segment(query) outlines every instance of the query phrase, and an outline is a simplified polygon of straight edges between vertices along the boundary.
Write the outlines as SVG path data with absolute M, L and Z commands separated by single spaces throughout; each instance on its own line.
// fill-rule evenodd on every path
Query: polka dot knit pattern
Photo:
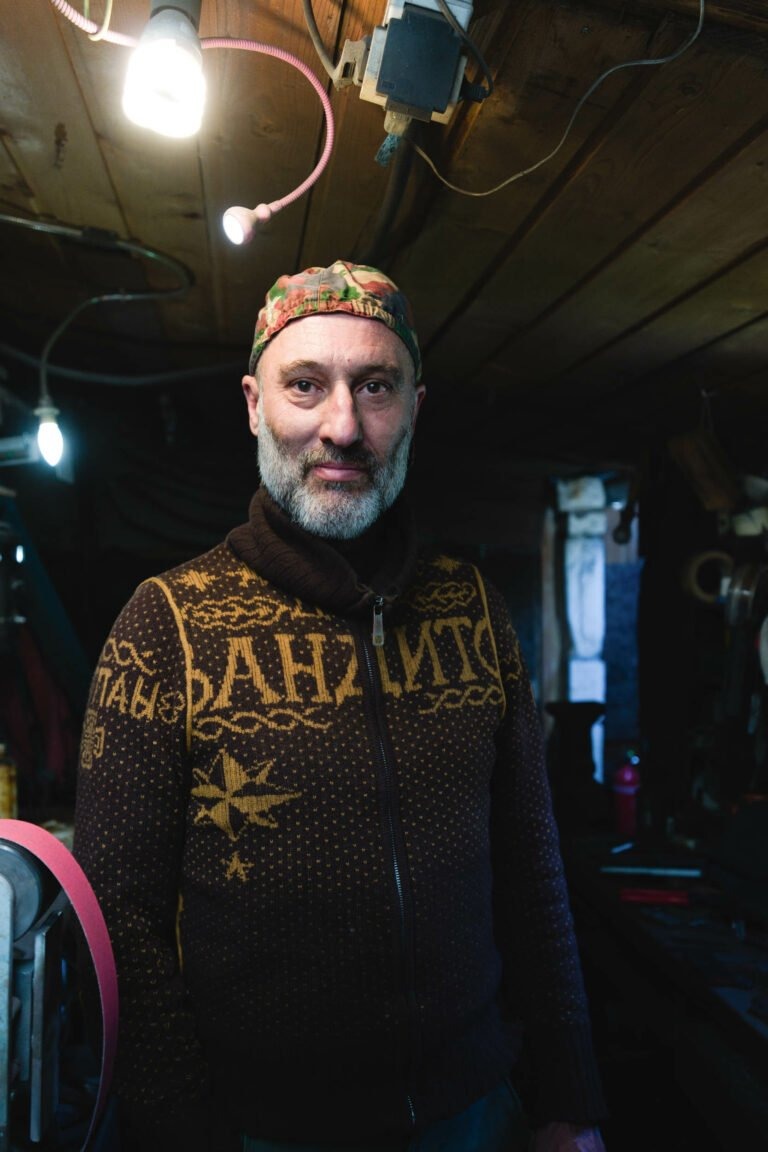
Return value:
M 404 532 L 396 572 L 388 551 L 386 579 L 361 584 L 335 551 L 280 532 L 257 497 L 248 523 L 210 552 L 141 585 L 115 622 L 94 676 L 83 734 L 74 848 L 100 899 L 115 949 L 122 998 L 116 1087 L 127 1102 L 147 1108 L 204 1101 L 213 1093 L 240 1130 L 293 1141 L 405 1133 L 466 1107 L 510 1072 L 513 1056 L 500 1004 L 511 1004 L 523 1022 L 540 1069 L 541 1114 L 586 1121 L 602 1113 L 584 993 L 546 779 L 537 711 L 503 599 L 471 566 L 445 557 L 419 558 Z M 386 593 L 384 645 L 371 644 L 372 601 Z

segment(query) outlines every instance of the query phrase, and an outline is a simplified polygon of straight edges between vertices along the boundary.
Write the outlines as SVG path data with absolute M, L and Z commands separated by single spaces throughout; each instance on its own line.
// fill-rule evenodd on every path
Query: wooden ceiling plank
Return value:
M 62 223 L 121 230 L 124 224 L 106 168 L 90 129 L 88 109 L 72 72 L 61 25 L 67 24 L 49 2 L 26 3 L 22 18 L 17 4 L 1 0 L 3 35 L 0 39 L 0 130 L 43 214 Z
M 617 437 L 637 425 L 650 411 L 652 421 L 660 427 L 664 424 L 664 411 L 679 406 L 679 395 L 700 395 L 703 390 L 716 395 L 726 393 L 743 381 L 758 377 L 765 378 L 765 341 L 768 334 L 768 314 L 763 314 L 724 332 L 719 332 L 696 347 L 665 363 L 663 367 L 620 382 L 615 389 L 595 402 L 588 389 L 554 403 L 546 393 L 519 395 L 508 387 L 508 370 L 504 362 L 489 365 L 484 382 L 488 406 L 494 415 L 496 426 L 508 429 L 506 436 L 496 445 L 500 453 L 516 456 L 547 436 L 565 413 L 564 423 L 576 426 L 593 425 L 605 436 L 611 429 Z
M 671 402 L 672 394 L 684 391 L 701 395 L 705 392 L 714 398 L 713 405 L 717 406 L 717 398 L 733 391 L 751 392 L 755 388 L 764 388 L 763 399 L 768 393 L 766 378 L 765 349 L 768 336 L 768 312 L 729 331 L 719 333 L 699 347 L 674 360 L 660 370 L 654 371 L 605 397 L 593 409 L 594 418 L 604 425 L 619 417 L 628 424 L 641 419 L 644 408 L 652 411 L 656 420 Z
M 753 33 L 764 34 L 768 33 L 768 18 L 766 14 L 764 0 L 735 0 L 727 4 L 706 0 L 705 19 L 708 24 L 718 24 Z M 671 11 L 695 17 L 698 11 L 700 0 L 591 0 L 592 6 L 622 12 L 649 11 L 659 13 Z
M 530 213 L 549 187 L 560 182 L 564 190 L 570 183 L 562 179 L 568 169 L 588 160 L 592 152 L 611 143 L 623 130 L 636 102 L 651 103 L 652 95 L 644 99 L 642 90 L 656 91 L 660 73 L 674 66 L 628 67 L 630 62 L 650 57 L 661 59 L 680 47 L 692 29 L 665 19 L 657 29 L 638 23 L 585 24 L 584 10 L 564 12 L 556 7 L 547 27 L 529 23 L 517 39 L 505 69 L 503 80 L 485 106 L 489 114 L 480 118 L 464 152 L 451 170 L 452 182 L 467 190 L 465 195 L 445 196 L 452 216 L 462 220 L 474 219 L 481 211 L 484 225 L 509 236 Z M 499 106 L 492 105 L 498 95 Z
M 590 342 L 594 328 L 600 329 L 605 308 L 623 308 L 626 299 L 615 300 L 616 285 L 601 290 L 598 304 L 596 284 L 604 286 L 610 276 L 627 261 L 626 244 L 631 243 L 630 252 L 656 244 L 653 227 L 646 235 L 642 217 L 671 235 L 684 225 L 693 201 L 710 198 L 710 186 L 729 181 L 731 168 L 750 161 L 751 142 L 763 132 L 766 123 L 754 120 L 754 109 L 743 82 L 744 69 L 755 61 L 732 62 L 720 69 L 709 98 L 715 99 L 706 141 L 691 136 L 688 115 L 670 119 L 671 131 L 660 140 L 657 127 L 649 143 L 647 126 L 657 121 L 637 110 L 616 144 L 607 147 L 591 171 L 560 200 L 543 228 L 514 254 L 485 298 L 480 299 L 474 310 L 483 326 L 478 332 L 473 314 L 468 315 L 478 345 L 495 357 L 505 347 L 523 364 L 531 366 L 531 382 L 549 377 L 577 357 L 579 340 L 584 340 L 584 316 L 589 314 Z M 671 206 L 660 202 L 670 187 L 655 175 L 672 166 L 679 186 Z M 504 276 L 526 286 L 517 298 L 506 291 L 501 304 L 498 287 Z M 636 168 L 629 163 L 633 155 L 639 157 L 645 180 L 630 180 Z M 699 173 L 709 162 L 711 177 L 703 193 Z M 656 269 L 648 269 L 652 295 L 656 295 Z M 735 128 L 745 132 L 746 144 L 733 141 Z M 606 180 L 602 170 L 618 174 L 614 187 Z M 630 295 L 638 290 L 633 272 Z M 441 351 L 441 358 L 454 352 L 451 346 Z M 749 116 L 752 122 L 746 132 L 743 121 Z M 572 331 L 571 343 L 561 341 Z M 722 159 L 716 156 L 718 147 L 724 150 Z M 667 80 L 674 88 L 679 80 Z M 749 213 L 744 222 L 749 228 Z
M 567 123 L 562 110 L 562 91 L 573 92 L 568 101 L 571 112 L 591 81 L 597 78 L 607 58 L 612 63 L 645 55 L 649 30 L 643 26 L 591 29 L 589 38 L 582 34 L 582 14 L 559 11 L 547 22 L 545 12 L 533 13 L 542 23 L 537 24 L 533 18 L 507 64 L 504 81 L 489 100 L 456 171 L 450 176 L 458 186 L 481 191 L 547 157 L 562 137 Z M 528 232 L 543 219 L 542 202 L 551 187 L 559 193 L 548 204 L 550 215 L 553 204 L 581 171 L 579 149 L 597 132 L 587 149 L 599 148 L 601 122 L 628 89 L 635 91 L 636 78 L 628 70 L 584 105 L 562 150 L 548 164 L 491 196 L 469 197 L 446 191 L 438 205 L 444 253 L 457 252 L 462 232 L 472 229 L 495 231 L 498 236 L 496 262 L 502 267 Z M 425 344 L 438 335 L 449 338 L 450 350 L 435 350 L 440 363 L 451 364 L 455 344 L 450 338 L 451 321 L 488 287 L 493 269 L 477 261 L 475 275 L 459 282 L 452 276 L 435 277 L 429 287 L 434 323 L 426 315 Z M 397 261 L 396 270 L 403 281 L 422 264 L 429 269 L 431 252 L 425 261 L 418 241 Z M 594 63 L 597 44 L 602 62 Z M 499 307 L 498 289 L 491 294 L 496 300 L 494 307 Z M 574 72 L 590 80 L 574 81 Z
M 516 4 L 511 12 L 501 4 L 489 13 L 472 19 L 468 31 L 490 70 L 494 87 L 503 80 L 503 75 L 508 69 L 508 57 L 515 42 L 525 34 L 527 20 L 540 6 L 541 0 L 528 0 Z M 449 155 L 455 160 L 460 154 L 471 135 L 477 120 L 483 110 L 485 101 L 463 101 L 459 105 L 453 118 L 445 133 L 443 155 Z M 488 82 L 479 65 L 469 52 L 466 73 L 477 83 L 487 87 Z M 493 92 L 486 99 L 492 99 Z
M 635 382 L 599 406 L 586 405 L 582 419 L 592 427 L 596 438 L 621 437 L 628 450 L 640 455 L 654 444 L 666 443 L 671 435 L 699 425 L 702 419 L 704 398 L 706 392 L 715 434 L 733 453 L 733 458 L 748 470 L 753 466 L 764 469 L 764 416 L 768 382 L 766 378 L 764 351 L 768 327 L 768 318 L 764 318 L 724 336 L 653 377 Z M 715 347 L 720 368 L 712 363 L 712 351 Z
M 3 24 L 7 31 L 0 43 L 0 101 L 3 141 L 2 158 L 4 199 L 19 202 L 24 217 L 74 228 L 91 227 L 115 234 L 124 231 L 124 223 L 97 143 L 93 138 L 83 94 L 72 74 L 60 23 L 50 3 L 38 3 L 27 6 L 22 20 L 17 13 Z M 58 236 L 14 226 L 26 238 L 4 246 L 7 291 L 11 294 L 10 308 L 20 317 L 26 312 L 38 313 L 42 324 L 57 324 L 82 295 L 76 243 Z
M 622 429 L 631 429 L 643 413 L 654 413 L 653 419 L 663 426 L 664 414 L 679 408 L 679 397 L 688 398 L 703 387 L 725 390 L 734 376 L 734 359 L 739 359 L 736 375 L 757 373 L 765 362 L 765 336 L 768 329 L 768 298 L 763 312 L 745 317 L 744 299 L 754 301 L 754 286 L 763 284 L 768 276 L 768 249 L 754 258 L 749 267 L 742 266 L 708 298 L 706 291 L 687 303 L 687 316 L 681 316 L 665 330 L 651 327 L 643 333 L 644 341 L 630 348 L 622 370 L 598 384 L 592 379 L 564 381 L 559 387 L 521 395 L 504 388 L 502 365 L 490 378 L 511 430 L 504 449 L 512 453 L 551 431 L 555 411 L 558 423 L 578 428 L 593 424 L 599 436 L 612 427 L 618 436 Z M 523 421 L 513 419 L 511 413 L 524 413 Z M 684 339 L 680 339 L 681 324 L 685 331 Z
M 736 263 L 728 274 L 718 277 L 689 295 L 675 306 L 659 311 L 657 316 L 579 372 L 558 380 L 555 387 L 544 389 L 550 398 L 576 394 L 588 385 L 590 397 L 597 401 L 630 380 L 653 373 L 669 360 L 674 360 L 720 334 L 725 334 L 768 311 L 768 238 L 752 258 Z
M 18 163 L 13 151 L 12 142 L 4 134 L 0 138 L 0 212 L 7 215 L 17 215 L 28 218 L 40 215 L 40 210 L 35 198 L 35 194 Z
M 567 230 L 569 244 L 559 244 L 559 259 L 545 262 L 545 251 L 531 254 L 546 274 L 560 276 L 559 284 L 531 284 L 534 294 L 538 289 L 549 303 L 527 323 L 532 328 L 642 238 L 643 234 L 686 204 L 704 184 L 731 163 L 765 131 L 766 117 L 754 120 L 754 102 L 747 95 L 743 80 L 744 60 L 731 61 L 724 70 L 716 55 L 702 69 L 711 78 L 708 92 L 689 78 L 672 78 L 669 88 L 687 88 L 688 95 L 670 104 L 650 91 L 641 109 L 626 117 L 615 140 L 610 141 L 583 180 L 569 188 L 557 204 L 557 214 L 547 222 L 552 232 Z M 700 113 L 710 102 L 717 113 L 707 117 L 706 141 L 701 139 Z M 674 173 L 675 193 L 669 198 L 669 172 Z M 589 217 L 589 208 L 600 205 L 593 223 Z M 659 133 L 659 122 L 669 126 L 665 133 Z M 647 105 L 653 103 L 654 115 L 649 116 Z
M 35 229 L 34 225 L 41 213 L 33 191 L 14 157 L 12 148 L 7 147 L 4 140 L 0 140 L 0 213 L 8 219 L 0 220 L 0 241 L 9 292 L 14 298 L 6 303 L 6 308 L 17 316 L 32 309 L 45 311 L 46 299 L 60 299 L 53 289 L 49 292 L 41 292 L 40 283 L 47 285 L 60 271 L 66 260 L 58 240 L 51 234 Z M 38 271 L 41 261 L 47 272 L 42 277 Z
M 662 315 L 692 294 L 695 300 L 701 299 L 700 287 L 711 280 L 716 284 L 732 265 L 749 259 L 754 247 L 761 250 L 768 232 L 768 199 L 758 177 L 768 159 L 768 134 L 763 136 L 700 190 L 698 196 L 670 215 L 612 264 L 545 324 L 514 345 L 526 372 L 529 387 L 564 376 L 564 383 L 573 378 L 589 376 L 592 381 L 610 372 L 616 349 L 637 332 L 642 333 L 657 314 Z M 590 322 L 590 341 L 584 341 L 583 326 L 586 316 Z M 551 341 L 556 334 L 560 345 L 552 350 Z

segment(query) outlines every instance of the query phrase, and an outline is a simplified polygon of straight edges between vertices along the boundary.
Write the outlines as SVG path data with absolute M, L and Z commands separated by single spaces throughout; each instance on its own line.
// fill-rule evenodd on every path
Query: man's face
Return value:
M 380 321 L 336 313 L 310 316 L 291 322 L 268 343 L 257 365 L 257 375 L 243 377 L 251 430 L 258 438 L 258 460 L 262 482 L 275 501 L 301 526 L 321 537 L 351 539 L 366 531 L 395 500 L 405 481 L 411 439 L 425 388 L 414 384 L 414 364 L 402 341 Z

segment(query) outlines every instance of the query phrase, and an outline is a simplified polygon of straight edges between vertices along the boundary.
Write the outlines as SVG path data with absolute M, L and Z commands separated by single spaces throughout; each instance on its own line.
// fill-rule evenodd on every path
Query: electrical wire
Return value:
M 700 34 L 703 26 L 705 10 L 705 0 L 699 0 L 699 16 L 697 26 L 692 35 L 676 50 L 667 56 L 656 58 L 646 58 L 620 63 L 609 68 L 598 77 L 577 102 L 560 141 L 552 151 L 534 164 L 514 174 L 492 188 L 481 191 L 468 190 L 457 186 L 448 181 L 438 170 L 431 158 L 417 144 L 409 142 L 416 152 L 428 165 L 439 180 L 448 188 L 463 195 L 478 197 L 492 195 L 517 180 L 533 172 L 555 157 L 566 142 L 577 116 L 584 104 L 606 78 L 614 73 L 626 68 L 642 66 L 654 66 L 668 63 L 677 59 L 692 46 Z
M 95 42 L 105 38 L 109 30 L 113 5 L 113 0 L 107 0 L 104 14 L 101 25 L 95 33 L 89 34 L 89 38 Z
M 302 0 L 305 20 L 309 34 L 316 52 L 321 63 L 330 78 L 335 81 L 337 69 L 325 47 L 318 27 L 311 0 Z
M 102 229 L 75 226 L 0 213 L 0 222 L 23 227 L 53 235 L 62 236 L 93 247 L 101 247 L 110 251 L 117 250 L 158 262 L 171 271 L 180 279 L 176 288 L 159 290 L 155 293 L 160 296 L 177 295 L 187 291 L 194 283 L 194 277 L 191 271 L 180 261 L 175 258 L 135 241 L 120 238 L 117 234 Z
M 488 88 L 480 90 L 479 99 L 484 100 L 493 92 L 494 86 L 493 76 L 480 51 L 474 41 L 456 18 L 446 0 L 437 0 L 438 5 L 445 18 L 460 38 L 467 46 L 473 54 L 487 81 Z
M 121 251 L 156 261 L 174 272 L 179 278 L 179 283 L 172 288 L 147 290 L 133 292 L 119 291 L 94 295 L 74 306 L 49 336 L 42 350 L 38 363 L 41 401 L 50 401 L 48 389 L 48 365 L 50 354 L 55 343 L 82 311 L 95 304 L 110 302 L 122 303 L 175 298 L 185 294 L 195 281 L 191 273 L 181 262 L 158 251 L 130 240 L 124 240 L 104 230 L 78 228 L 73 226 L 36 220 L 4 214 L 0 214 L 0 222 L 71 239 L 110 251 Z
M 98 294 L 78 303 L 65 317 L 50 335 L 41 352 L 38 365 L 40 386 L 40 401 L 50 401 L 48 389 L 48 363 L 51 351 L 55 343 L 80 313 L 90 306 L 101 303 L 117 302 L 124 303 L 152 300 L 165 296 L 178 295 L 178 291 L 166 292 L 143 292 L 129 293 L 121 291 L 109 293 Z
M 221 377 L 244 372 L 242 358 L 236 362 L 197 366 L 192 368 L 174 369 L 160 372 L 129 375 L 92 371 L 49 364 L 48 375 L 63 379 L 83 383 L 129 388 L 167 386 L 178 383 L 186 383 L 198 379 L 205 379 L 212 376 Z M 39 371 L 40 358 L 0 341 L 0 354 L 10 357 L 29 367 Z M 8 399 L 0 385 L 0 400 Z M 17 401 L 26 411 L 28 407 Z
M 66 0 L 50 0 L 54 7 L 74 25 L 92 37 L 96 36 L 105 41 L 125 47 L 134 47 L 137 43 L 136 39 L 113 31 L 104 25 L 100 26 L 95 22 L 82 15 Z

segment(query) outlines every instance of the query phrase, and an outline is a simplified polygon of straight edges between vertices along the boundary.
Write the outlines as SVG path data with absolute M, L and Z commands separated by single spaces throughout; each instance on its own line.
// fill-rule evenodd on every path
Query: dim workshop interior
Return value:
M 244 518 L 258 475 L 240 385 L 263 292 L 282 272 L 349 259 L 382 267 L 414 305 L 429 396 L 420 418 L 410 484 L 422 525 L 446 549 L 478 563 L 507 599 L 533 682 L 611 1117 L 604 1126 L 607 1152 L 761 1152 L 768 1140 L 768 12 L 761 0 L 172 0 L 0 0 L 0 817 L 33 823 L 70 846 L 80 733 L 90 678 L 112 621 L 140 581 L 211 547 Z M 99 1051 L 79 1018 L 66 890 L 32 852 L 0 838 L 0 1137 L 6 1150 L 80 1148 L 99 1089 Z M 129 61 L 166 20 L 197 71 L 191 94 L 167 100 L 183 121 L 165 124 L 142 105 Z M 109 1152 L 106 1123 L 93 1147 Z

